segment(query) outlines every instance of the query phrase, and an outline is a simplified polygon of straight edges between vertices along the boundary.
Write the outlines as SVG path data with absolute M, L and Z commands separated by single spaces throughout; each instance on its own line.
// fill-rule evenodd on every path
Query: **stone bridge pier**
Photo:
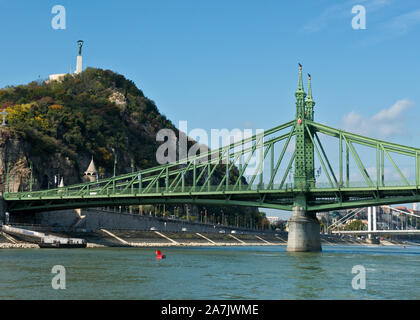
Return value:
M 316 217 L 307 212 L 300 206 L 293 207 L 292 215 L 288 222 L 288 235 L 287 252 L 317 252 L 322 251 L 320 236 L 320 224 Z

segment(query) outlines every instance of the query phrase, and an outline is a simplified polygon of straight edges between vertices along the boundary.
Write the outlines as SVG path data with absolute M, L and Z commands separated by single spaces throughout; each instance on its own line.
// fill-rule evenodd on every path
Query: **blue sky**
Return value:
M 160 111 L 176 124 L 181 120 L 188 120 L 189 129 L 238 128 L 268 129 L 292 119 L 295 113 L 294 94 L 297 84 L 297 63 L 302 63 L 305 71 L 311 73 L 315 106 L 315 121 L 388 140 L 419 147 L 420 65 L 418 56 L 420 51 L 420 3 L 414 0 L 298 1 L 215 0 L 211 1 L 182 0 L 176 1 L 43 1 L 0 1 L 0 35 L 2 42 L 0 53 L 0 87 L 27 83 L 40 77 L 45 78 L 52 73 L 64 73 L 75 67 L 77 50 L 76 40 L 84 39 L 84 65 L 113 70 L 134 81 L 150 99 L 155 101 Z M 57 4 L 66 7 L 66 30 L 55 30 L 51 27 L 52 7 Z M 351 10 L 356 3 L 366 7 L 366 30 L 353 30 L 351 23 L 354 15 Z

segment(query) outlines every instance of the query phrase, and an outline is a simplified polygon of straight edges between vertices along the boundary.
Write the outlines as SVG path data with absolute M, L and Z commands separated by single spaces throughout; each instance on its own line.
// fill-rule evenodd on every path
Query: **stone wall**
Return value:
M 153 227 L 160 231 L 177 232 L 185 228 L 190 232 L 218 232 L 223 229 L 227 234 L 234 230 L 250 232 L 250 230 L 243 228 L 230 227 L 214 224 L 208 224 L 150 216 L 146 215 L 123 213 L 116 212 L 98 209 L 78 209 L 74 210 L 66 210 L 35 213 L 34 223 L 38 225 L 68 229 L 76 229 L 96 230 L 100 229 L 139 230 L 149 230 Z

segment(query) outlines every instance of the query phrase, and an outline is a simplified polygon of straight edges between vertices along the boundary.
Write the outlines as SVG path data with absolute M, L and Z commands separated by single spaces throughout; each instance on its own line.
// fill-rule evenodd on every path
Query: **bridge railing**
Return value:
M 250 185 L 228 185 L 220 186 L 206 185 L 167 187 L 155 187 L 147 189 L 136 184 L 132 184 L 127 187 L 127 183 L 121 182 L 114 185 L 111 184 L 105 187 L 98 183 L 93 183 L 82 188 L 68 187 L 46 190 L 27 192 L 7 193 L 4 199 L 9 200 L 19 199 L 24 200 L 54 198 L 73 198 L 106 197 L 139 196 L 144 195 L 185 194 L 198 193 L 203 194 L 210 193 L 214 194 L 221 193 L 244 193 L 248 192 L 252 193 L 259 192 L 281 192 L 286 193 L 300 190 L 300 188 L 292 183 L 274 184 L 265 183 Z M 344 191 L 348 189 L 366 188 L 370 186 L 363 182 L 352 182 L 348 185 L 339 187 Z M 327 182 L 317 182 L 314 189 L 331 190 L 336 190 Z M 402 187 L 406 186 L 400 181 L 391 181 L 386 187 Z M 415 186 L 415 182 L 413 182 L 413 189 Z

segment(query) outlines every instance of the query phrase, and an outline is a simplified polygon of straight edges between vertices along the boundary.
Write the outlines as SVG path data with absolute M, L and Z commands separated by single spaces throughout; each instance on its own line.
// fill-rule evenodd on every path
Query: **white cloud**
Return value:
M 413 30 L 416 26 L 420 25 L 420 9 L 416 9 L 411 11 L 389 18 L 375 24 L 373 33 L 365 38 L 361 43 L 368 46 L 374 45 L 380 43 L 384 41 L 391 40 L 396 37 L 402 36 L 408 33 Z
M 382 110 L 370 117 L 364 116 L 354 111 L 344 116 L 342 121 L 344 130 L 365 135 L 374 136 L 382 138 L 387 138 L 393 136 L 405 134 L 405 129 L 407 126 L 407 121 L 408 115 L 404 112 L 408 109 L 413 106 L 413 102 L 406 99 L 398 100 L 398 101 L 390 107 Z
M 398 16 L 393 19 L 387 26 L 387 30 L 388 29 L 393 32 L 392 33 L 400 35 L 407 33 L 411 28 L 419 24 L 420 24 L 420 9 L 418 9 Z

